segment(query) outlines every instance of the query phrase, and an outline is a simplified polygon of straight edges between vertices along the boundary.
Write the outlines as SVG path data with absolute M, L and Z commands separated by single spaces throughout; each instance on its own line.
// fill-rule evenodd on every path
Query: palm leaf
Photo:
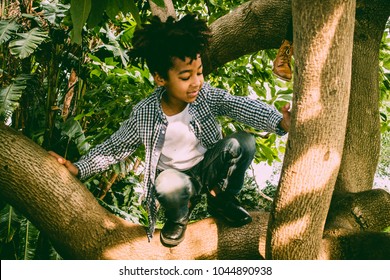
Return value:
M 45 1 L 40 3 L 41 6 L 44 12 L 44 18 L 48 21 L 54 26 L 58 26 L 62 20 L 66 15 L 66 14 L 70 8 L 70 4 L 61 4 L 56 2 L 52 3 L 52 2 Z
M 140 13 L 134 1 L 132 0 L 128 1 L 123 1 L 122 4 L 123 5 L 122 10 L 123 13 L 130 12 L 135 20 L 138 26 L 141 26 L 142 22 L 141 23 Z M 163 4 L 162 8 L 163 7 L 165 6 L 164 2 L 162 0 Z
M 30 32 L 22 33 L 17 33 L 15 34 L 21 38 L 17 39 L 16 39 L 10 42 L 9 45 L 10 50 L 11 54 L 23 59 L 31 55 L 44 40 L 48 38 L 48 32 L 44 31 L 42 31 L 38 28 L 34 28 L 29 31 Z
M 91 4 L 91 10 L 88 18 L 87 21 L 88 28 L 92 28 L 98 25 L 104 18 L 104 16 L 103 15 L 106 9 L 109 0 L 93 0 Z
M 8 243 L 12 241 L 20 225 L 20 218 L 15 212 L 13 207 L 7 204 L 4 208 L 0 210 L 0 241 L 3 243 Z
M 66 136 L 73 140 L 76 144 L 78 149 L 81 154 L 85 154 L 90 148 L 89 144 L 86 140 L 85 135 L 81 126 L 79 122 L 73 118 L 70 118 L 60 126 L 62 130 L 61 133 Z
M 129 57 L 127 53 L 127 50 L 123 48 L 119 42 L 120 42 L 120 38 L 122 34 L 117 35 L 116 37 L 115 35 L 109 27 L 107 24 L 105 29 L 102 28 L 101 31 L 102 33 L 106 33 L 107 39 L 108 37 L 109 43 L 107 44 L 102 44 L 101 48 L 102 47 L 103 47 L 112 52 L 115 57 L 120 57 L 122 63 L 126 68 L 129 60 Z
M 38 237 L 40 232 L 39 231 L 28 219 L 24 218 L 21 220 L 20 229 L 20 236 L 21 242 L 19 243 L 20 247 L 19 259 L 28 260 L 32 260 L 33 258 L 34 260 L 37 243 Z
M 82 30 L 88 18 L 89 14 L 91 10 L 91 0 L 71 0 L 71 4 L 70 11 L 73 25 L 72 36 L 72 42 L 76 43 L 77 44 L 81 44 L 82 42 Z
M 19 105 L 19 100 L 27 85 L 27 81 L 29 77 L 30 76 L 24 75 L 20 75 L 19 77 L 15 78 L 11 84 L 5 88 L 1 89 L 0 92 L 0 116 L 8 115 L 14 111 Z
M 139 223 L 139 222 L 136 217 L 133 216 L 115 206 L 107 203 L 102 200 L 99 199 L 97 200 L 100 205 L 115 215 L 120 217 L 128 221 L 135 223 Z
M 2 44 L 8 41 L 12 38 L 12 35 L 16 33 L 16 32 L 20 26 L 20 25 L 14 22 L 14 21 L 3 20 L 1 21 L 0 22 L 0 44 Z

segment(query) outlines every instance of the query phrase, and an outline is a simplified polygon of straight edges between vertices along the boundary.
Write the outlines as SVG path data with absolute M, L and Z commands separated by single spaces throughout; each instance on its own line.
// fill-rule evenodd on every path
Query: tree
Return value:
M 62 257 L 69 259 L 263 259 L 265 255 L 266 233 L 269 212 L 252 212 L 255 221 L 239 229 L 230 227 L 211 218 L 190 224 L 186 233 L 186 238 L 180 246 L 173 248 L 165 248 L 155 236 L 149 244 L 145 235 L 145 228 L 120 218 L 101 207 L 89 190 L 68 172 L 65 167 L 60 165 L 43 149 L 21 134 L 2 125 L 0 129 L 0 136 L 4 145 L 0 146 L 1 161 L 0 168 L 1 187 L 0 194 L 10 203 L 19 209 L 39 228 L 43 230 Z M 334 212 L 339 226 L 335 228 L 334 221 L 326 231 L 330 234 L 321 241 L 318 258 L 329 259 L 387 259 L 390 246 L 388 233 L 380 232 L 384 223 L 390 224 L 390 194 L 381 189 L 339 199 Z M 360 214 L 365 221 L 365 228 L 351 214 L 350 208 Z M 377 209 L 376 202 L 386 206 L 375 212 L 371 209 Z M 367 205 L 366 200 L 376 201 Z M 204 238 L 204 232 L 207 232 L 208 238 Z M 337 235 L 333 234 L 335 230 L 339 231 Z M 342 229 L 348 227 L 348 232 Z M 362 229 L 367 230 L 362 234 Z
M 230 230 L 222 226 L 212 242 L 201 247 L 206 250 L 190 256 L 181 251 L 197 239 L 196 235 L 187 236 L 184 246 L 176 248 L 174 258 L 214 258 L 219 255 L 215 251 L 215 243 L 222 245 L 217 249 L 224 251 L 222 236 L 244 245 L 248 240 L 256 242 L 248 248 L 241 246 L 248 252 L 258 251 L 253 254 L 243 254 L 244 258 L 265 256 L 275 259 L 356 258 L 389 258 L 389 234 L 381 231 L 389 226 L 390 209 L 389 194 L 383 191 L 371 190 L 372 180 L 369 187 L 349 188 L 343 183 L 334 191 L 338 171 L 343 169 L 344 156 L 349 154 L 348 148 L 365 137 L 351 137 L 351 143 L 343 143 L 348 131 L 356 133 L 357 125 L 353 125 L 355 110 L 366 111 L 351 105 L 347 118 L 348 105 L 354 102 L 353 93 L 349 102 L 351 71 L 352 81 L 361 82 L 362 67 L 358 62 L 363 56 L 359 48 L 352 47 L 353 26 L 363 26 L 355 29 L 355 40 L 377 55 L 381 35 L 390 12 L 390 5 L 382 1 L 359 1 L 356 6 L 352 1 L 334 1 L 326 6 L 318 3 L 317 8 L 303 1 L 294 1 L 291 10 L 290 1 L 269 1 L 248 1 L 233 12 L 218 19 L 212 25 L 215 39 L 204 59 L 209 71 L 230 60 L 249 52 L 265 48 L 274 48 L 283 36 L 287 27 L 292 12 L 294 23 L 294 43 L 296 47 L 295 90 L 293 113 L 293 128 L 289 136 L 282 176 L 269 224 L 269 233 L 267 237 L 267 254 L 263 253 L 265 233 L 243 228 L 234 232 L 235 238 L 227 234 Z M 121 230 L 130 226 L 106 213 L 96 205 L 75 179 L 60 173 L 65 171 L 48 160 L 46 154 L 23 138 L 1 126 L 0 131 L 4 144 L 1 151 L 0 175 L 2 186 L 1 193 L 12 204 L 21 208 L 32 221 L 48 233 L 61 253 L 70 258 L 129 258 L 140 255 L 122 255 L 122 249 L 132 248 L 136 251 L 146 247 L 145 239 L 139 239 L 141 228 L 132 226 L 133 236 L 129 237 Z M 104 239 L 106 245 L 123 244 L 114 249 L 90 243 L 95 239 L 99 240 L 102 232 L 113 231 L 112 240 Z M 363 104 L 373 112 L 371 122 L 373 132 L 377 134 L 378 102 Z M 382 247 L 369 252 L 362 245 L 362 240 L 381 240 Z M 50 198 L 57 198 L 69 210 L 50 212 Z M 73 213 L 76 201 L 91 206 L 92 213 Z M 371 32 L 365 26 L 376 26 L 372 45 L 365 45 L 365 36 Z M 249 29 L 257 20 L 264 23 L 264 17 L 268 22 L 279 21 L 278 29 L 265 24 Z M 318 63 L 313 55 L 319 49 L 329 54 L 325 59 Z M 350 254 L 343 244 L 360 247 L 357 254 Z M 34 166 L 43 166 L 49 175 L 39 171 L 40 176 L 34 174 Z M 366 82 L 378 91 L 376 75 Z M 359 179 L 360 173 L 355 169 L 348 169 L 347 174 Z M 160 254 L 155 258 L 168 258 L 163 248 L 159 248 Z M 206 220 L 199 223 L 208 227 L 215 225 L 213 221 Z M 92 224 L 88 231 L 81 229 L 86 220 Z M 330 41 L 321 38 L 333 38 L 335 45 L 317 44 Z M 66 201 L 68 194 L 74 192 L 78 199 Z M 376 165 L 375 157 L 366 161 L 367 166 Z M 325 30 L 335 33 L 317 32 L 324 26 L 334 27 Z M 89 242 L 80 237 L 96 234 L 95 238 L 88 238 Z M 305 18 L 310 18 L 314 24 L 305 24 Z M 241 230 L 255 234 L 241 236 Z M 23 146 L 23 154 L 12 153 L 8 151 L 19 151 Z M 378 59 L 376 59 L 374 68 L 378 74 Z M 339 34 L 348 34 L 349 42 Z M 301 225 L 306 226 L 306 231 L 299 231 Z M 280 229 L 286 229 L 285 234 L 280 234 Z M 264 37 L 255 36 L 263 31 Z M 263 214 L 260 222 L 268 218 Z M 51 183 L 52 178 L 62 178 Z M 129 244 L 118 241 L 131 240 Z M 78 243 L 85 240 L 85 247 Z M 69 227 L 73 222 L 79 226 Z M 310 101 L 317 96 L 316 103 Z M 68 223 L 57 223 L 65 219 Z M 268 15 L 259 18 L 263 12 Z M 356 22 L 353 15 L 356 10 Z M 258 42 L 252 38 L 261 38 Z M 314 187 L 318 192 L 311 192 Z M 257 221 L 251 226 L 258 226 Z M 315 38 L 314 34 L 322 34 Z
M 278 259 L 291 257 L 300 259 L 305 258 L 314 259 L 318 257 L 325 222 L 342 156 L 349 100 L 351 73 L 352 44 L 343 43 L 353 41 L 353 32 L 355 5 L 353 1 L 336 1 L 324 3 L 315 3 L 316 8 L 299 1 L 293 1 L 293 15 L 296 39 L 295 44 L 295 74 L 299 72 L 294 81 L 295 93 L 293 103 L 294 116 L 288 142 L 279 188 L 271 217 L 269 229 L 269 257 Z M 286 212 L 293 213 L 286 216 Z

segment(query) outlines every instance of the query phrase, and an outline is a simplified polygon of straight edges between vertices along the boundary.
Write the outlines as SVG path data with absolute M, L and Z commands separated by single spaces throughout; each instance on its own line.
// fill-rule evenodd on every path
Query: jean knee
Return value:
M 192 190 L 192 183 L 189 176 L 179 171 L 172 169 L 168 169 L 163 171 L 162 171 L 156 179 L 155 186 L 157 197 L 176 196 L 174 197 L 182 196 L 186 196 L 190 197 Z
M 251 157 L 255 155 L 256 149 L 256 144 L 255 139 L 252 135 L 248 133 L 243 131 L 239 131 L 239 132 L 233 134 L 229 140 L 230 140 L 230 148 L 237 154 L 242 154 L 243 156 L 247 156 Z

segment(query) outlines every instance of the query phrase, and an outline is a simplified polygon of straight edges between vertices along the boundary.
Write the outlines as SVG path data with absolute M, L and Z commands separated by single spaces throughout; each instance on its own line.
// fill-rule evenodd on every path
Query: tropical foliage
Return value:
M 0 41 L 0 120 L 20 131 L 46 149 L 54 151 L 75 162 L 92 147 L 100 143 L 113 133 L 128 116 L 133 106 L 149 94 L 154 86 L 147 68 L 142 65 L 133 65 L 127 55 L 133 33 L 150 15 L 148 1 L 69 0 L 57 1 L 7 1 L 1 0 Z M 279 108 L 291 100 L 292 85 L 275 79 L 271 73 L 272 61 L 275 56 L 275 50 L 266 50 L 237 59 L 214 71 L 207 78 L 213 85 L 225 88 L 238 95 L 247 95 L 264 100 Z M 124 162 L 117 164 L 105 172 L 94 176 L 85 181 L 86 185 L 104 207 L 116 214 L 135 223 L 147 223 L 146 215 L 141 203 L 143 155 L 141 150 Z M 14 208 L 0 201 L 0 259 L 57 259 L 61 257 L 51 248 L 49 240 Z M 245 129 L 257 136 L 256 162 L 266 162 L 271 166 L 284 151 L 284 144 L 274 136 L 264 134 L 226 119 L 221 119 L 225 135 L 239 129 Z M 178 13 L 198 12 L 211 23 L 245 0 L 235 0 L 192 1 L 175 1 Z M 382 131 L 390 131 L 389 109 L 389 97 L 390 83 L 389 36 L 384 34 L 381 57 Z M 253 177 L 248 175 L 245 188 L 240 198 L 248 207 L 268 209 L 276 187 L 269 183 L 261 193 Z M 207 212 L 202 202 L 191 217 L 195 220 L 207 216 Z M 157 5 L 164 5 L 162 0 L 154 0 Z

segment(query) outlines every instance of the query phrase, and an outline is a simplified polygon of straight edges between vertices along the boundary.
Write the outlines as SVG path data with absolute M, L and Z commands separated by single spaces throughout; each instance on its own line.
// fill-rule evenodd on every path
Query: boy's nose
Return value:
M 191 85 L 195 87 L 200 85 L 203 79 L 203 77 L 201 76 L 195 75 L 195 76 L 192 80 L 192 81 Z

